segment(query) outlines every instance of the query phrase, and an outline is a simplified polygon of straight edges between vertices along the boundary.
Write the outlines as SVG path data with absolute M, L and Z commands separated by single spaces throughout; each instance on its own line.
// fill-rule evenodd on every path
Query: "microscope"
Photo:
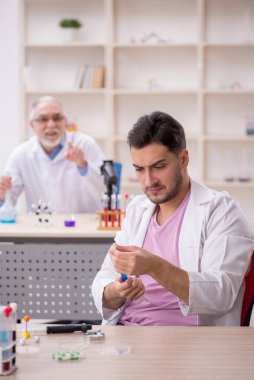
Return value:
M 106 187 L 106 191 L 105 194 L 106 194 L 108 198 L 108 203 L 107 208 L 110 212 L 111 208 L 111 201 L 112 195 L 114 192 L 114 187 L 116 186 L 117 182 L 117 177 L 116 172 L 114 166 L 113 160 L 105 160 L 104 159 L 103 164 L 100 169 L 101 169 L 101 173 L 104 177 L 104 183 Z

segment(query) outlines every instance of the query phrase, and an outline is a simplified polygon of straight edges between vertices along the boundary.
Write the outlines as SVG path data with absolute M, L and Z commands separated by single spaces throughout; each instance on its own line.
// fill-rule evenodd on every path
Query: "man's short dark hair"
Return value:
M 186 144 L 185 133 L 183 128 L 181 124 L 170 115 L 159 111 L 154 112 L 140 117 L 129 132 L 127 141 L 129 146 L 138 149 L 142 148 L 152 143 L 157 143 L 166 146 L 168 150 L 177 155 L 181 150 L 186 148 Z

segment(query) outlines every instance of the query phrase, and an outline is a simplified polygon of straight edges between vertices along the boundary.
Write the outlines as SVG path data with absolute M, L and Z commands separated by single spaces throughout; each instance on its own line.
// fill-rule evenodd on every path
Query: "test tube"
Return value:
M 2 332 L 2 338 L 1 340 L 3 344 L 7 344 L 8 342 L 8 320 L 6 316 L 6 306 L 3 307 L 2 320 L 2 330 L 1 328 Z
M 4 312 L 5 314 L 6 325 L 7 341 L 9 344 L 12 340 L 13 335 L 12 332 L 12 322 L 13 316 L 12 312 L 13 310 L 9 303 L 5 308 Z
M 104 217 L 105 227 L 108 228 L 108 200 L 109 198 L 107 194 L 105 192 L 102 196 L 102 202 L 104 214 Z
M 117 197 L 118 213 L 118 227 L 121 228 L 121 220 L 122 204 L 122 198 L 121 194 L 118 194 Z
M 0 346 L 2 346 L 5 340 L 4 337 L 5 339 L 4 330 L 4 306 L 0 306 Z
M 115 219 L 115 215 L 116 199 L 116 195 L 114 192 L 111 196 L 111 213 L 112 211 L 111 218 L 111 226 L 114 227 Z
M 17 307 L 17 303 L 12 303 L 5 306 L 0 306 L 0 375 L 8 375 L 16 369 L 16 327 Z
M 12 309 L 12 319 L 11 323 L 12 339 L 14 341 L 16 341 L 16 328 L 17 312 L 17 303 L 10 303 L 10 305 Z
M 129 199 L 129 194 L 124 194 L 123 210 L 124 211 L 126 211 L 128 205 Z

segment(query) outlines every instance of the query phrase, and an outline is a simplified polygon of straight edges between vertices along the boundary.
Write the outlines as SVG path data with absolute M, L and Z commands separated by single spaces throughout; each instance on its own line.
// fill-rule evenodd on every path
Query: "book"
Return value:
M 104 86 L 104 66 L 100 65 L 83 64 L 79 64 L 77 67 L 75 75 L 74 84 L 74 88 L 78 89 L 99 88 L 103 88 Z
M 86 68 L 84 64 L 79 64 L 77 67 L 74 80 L 74 87 L 75 89 L 79 89 L 83 87 L 82 86 L 84 79 Z
M 104 66 L 100 65 L 96 66 L 95 68 L 92 83 L 92 88 L 103 88 L 104 86 Z
M 94 71 L 93 65 L 86 65 L 85 75 L 84 75 L 82 84 L 82 88 L 91 88 L 92 77 L 93 75 L 93 69 Z

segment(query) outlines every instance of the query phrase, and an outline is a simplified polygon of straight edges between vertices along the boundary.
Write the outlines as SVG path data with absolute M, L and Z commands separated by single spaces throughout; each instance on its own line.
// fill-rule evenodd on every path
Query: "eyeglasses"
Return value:
M 52 115 L 51 117 L 45 116 L 37 117 L 39 118 L 35 119 L 32 120 L 39 124 L 43 125 L 44 124 L 48 124 L 50 120 L 51 120 L 56 123 L 57 123 L 61 122 L 64 118 L 64 116 L 60 114 L 55 114 L 57 115 Z

